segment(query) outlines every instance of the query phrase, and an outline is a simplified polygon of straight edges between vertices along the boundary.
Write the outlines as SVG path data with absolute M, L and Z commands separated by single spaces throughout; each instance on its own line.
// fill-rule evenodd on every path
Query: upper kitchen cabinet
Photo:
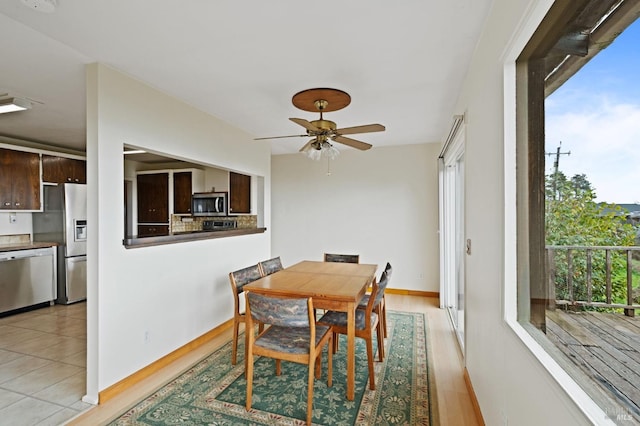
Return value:
M 173 171 L 173 214 L 191 214 L 192 205 L 191 200 L 192 194 L 195 192 L 202 192 L 204 189 L 204 174 L 202 170 L 192 169 L 194 170 L 177 171 Z
M 152 173 L 148 174 L 137 174 L 137 201 L 138 223 L 169 223 L 168 201 L 169 193 L 169 173 Z
M 0 210 L 38 210 L 41 208 L 40 204 L 40 190 L 41 186 L 40 177 L 40 158 L 39 154 L 0 148 Z
M 42 161 L 43 181 L 53 183 L 86 183 L 86 161 L 63 157 L 47 155 L 42 155 Z
M 174 210 L 174 214 L 191 214 L 191 209 L 192 179 L 191 172 L 179 172 L 173 174 Z
M 251 214 L 251 176 L 249 176 L 233 172 L 229 173 L 230 190 L 229 213 L 232 214 Z

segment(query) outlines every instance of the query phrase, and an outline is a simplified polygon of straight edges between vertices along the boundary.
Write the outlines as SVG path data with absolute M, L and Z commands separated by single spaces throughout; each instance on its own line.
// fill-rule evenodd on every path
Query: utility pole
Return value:
M 559 167 L 559 160 L 561 155 L 570 155 L 571 153 L 570 151 L 566 152 L 561 152 L 561 146 L 562 142 L 560 141 L 555 153 L 544 153 L 548 156 L 555 155 L 554 165 L 553 184 L 553 199 L 556 200 L 557 190 L 557 182 Z

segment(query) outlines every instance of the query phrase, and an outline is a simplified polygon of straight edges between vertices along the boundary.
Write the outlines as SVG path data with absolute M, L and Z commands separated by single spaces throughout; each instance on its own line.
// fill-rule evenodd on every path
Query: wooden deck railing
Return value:
M 550 308 L 555 308 L 556 305 L 583 306 L 623 309 L 626 316 L 634 316 L 635 310 L 640 308 L 640 303 L 634 303 L 633 274 L 633 258 L 640 255 L 640 246 L 554 246 L 546 246 Z M 620 294 L 618 294 L 618 303 L 615 299 L 612 272 L 618 271 L 626 266 L 626 286 L 623 290 L 625 294 L 624 298 L 626 303 L 620 303 Z

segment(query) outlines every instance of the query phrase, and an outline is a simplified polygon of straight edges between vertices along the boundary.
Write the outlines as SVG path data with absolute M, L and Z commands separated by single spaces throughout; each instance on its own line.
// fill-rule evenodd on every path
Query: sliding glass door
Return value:
M 464 216 L 464 128 L 460 125 L 453 134 L 440 157 L 440 237 L 441 259 L 441 307 L 446 308 L 461 346 L 464 349 L 464 325 L 465 321 L 464 288 L 465 281 L 464 266 L 465 247 Z

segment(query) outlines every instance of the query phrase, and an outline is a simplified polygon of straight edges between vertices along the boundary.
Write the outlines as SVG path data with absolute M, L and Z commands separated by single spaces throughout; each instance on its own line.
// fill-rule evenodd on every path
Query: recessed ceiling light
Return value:
M 57 5 L 56 0 L 21 0 L 23 4 L 32 9 L 45 13 L 53 13 Z
M 7 98 L 9 99 L 0 100 L 0 114 L 5 113 L 20 111 L 30 109 L 32 105 L 28 100 L 20 98 Z

